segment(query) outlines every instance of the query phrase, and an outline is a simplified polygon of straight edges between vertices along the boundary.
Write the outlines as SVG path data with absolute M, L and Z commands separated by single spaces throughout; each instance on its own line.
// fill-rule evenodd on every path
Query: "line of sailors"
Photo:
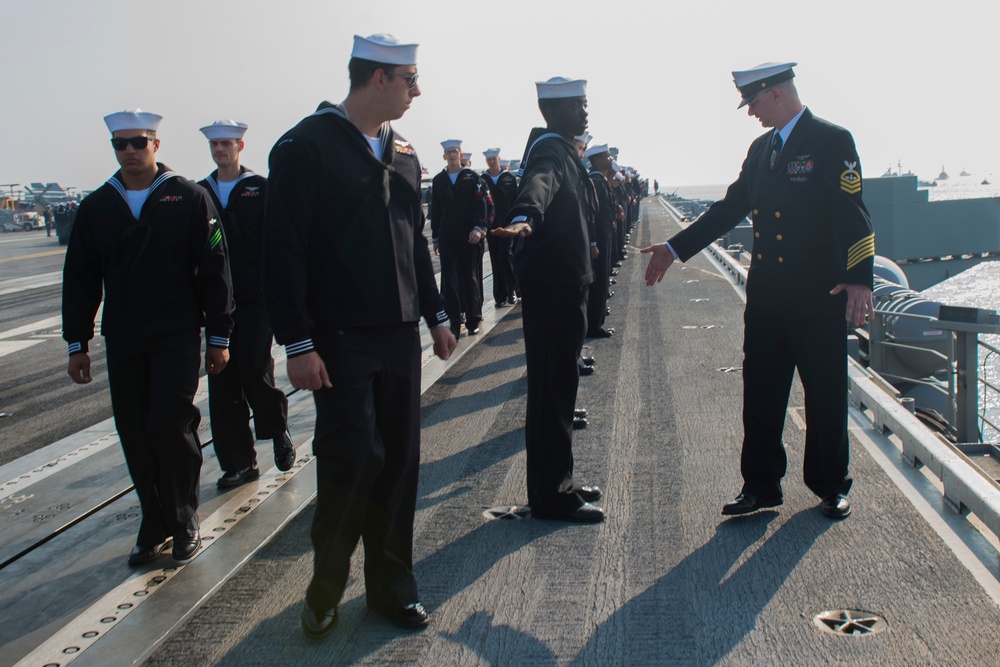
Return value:
M 259 477 L 254 439 L 272 439 L 275 464 L 283 472 L 293 466 L 296 453 L 287 429 L 287 397 L 274 383 L 271 330 L 265 309 L 262 277 L 263 229 L 266 179 L 238 163 L 247 125 L 224 119 L 202 128 L 218 168 L 196 185 L 155 160 L 160 143 L 156 135 L 162 116 L 135 109 L 105 116 L 120 170 L 80 203 L 66 255 L 63 286 L 63 335 L 69 346 L 71 379 L 82 385 L 91 382 L 89 347 L 98 308 L 104 301 L 102 324 L 114 418 L 142 512 L 138 538 L 128 560 L 133 566 L 154 560 L 171 544 L 175 561 L 189 562 L 201 544 L 198 516 L 202 454 L 197 432 L 201 414 L 193 404 L 201 365 L 201 327 L 205 327 L 210 416 L 214 445 L 223 474 L 216 485 L 227 489 Z
M 202 456 L 196 429 L 201 416 L 193 404 L 200 364 L 200 327 L 206 326 L 209 405 L 214 446 L 223 473 L 216 486 L 225 490 L 259 478 L 255 439 L 272 440 L 276 468 L 285 472 L 294 464 L 295 452 L 287 427 L 287 398 L 275 387 L 272 342 L 261 277 L 266 178 L 239 164 L 247 124 L 222 119 L 202 128 L 218 168 L 195 185 L 155 160 L 161 116 L 136 109 L 119 112 L 105 118 L 121 169 L 79 206 L 66 207 L 76 218 L 64 268 L 63 333 L 70 348 L 70 376 L 80 384 L 91 382 L 88 343 L 93 337 L 96 312 L 104 299 L 102 333 L 105 337 L 112 405 L 126 460 L 140 500 L 142 519 L 138 539 L 128 561 L 134 566 L 154 560 L 172 542 L 174 559 L 182 564 L 194 556 L 201 542 L 197 516 Z M 480 174 L 471 170 L 471 154 L 462 154 L 459 140 L 442 141 L 447 167 L 433 179 L 430 208 L 433 249 L 441 261 L 441 291 L 452 333 L 478 334 L 482 318 L 484 246 L 488 246 L 493 270 L 493 297 L 498 308 L 518 304 L 519 291 L 512 262 L 515 240 L 488 233 L 502 224 L 518 193 L 518 179 L 495 147 L 484 151 L 488 169 Z M 621 169 L 614 160 L 618 150 L 604 145 L 588 147 L 590 135 L 577 137 L 579 157 L 588 163 L 600 206 L 590 225 L 596 284 L 607 286 L 627 255 L 628 232 L 638 220 L 638 204 L 646 185 L 631 168 Z M 588 314 L 588 337 L 609 337 L 614 329 L 604 327 L 609 289 L 594 289 Z M 593 373 L 593 358 L 580 358 L 580 374 Z M 578 410 L 574 427 L 586 427 L 586 410 Z M 144 168 L 151 181 L 135 181 Z
M 488 170 L 478 173 L 471 168 L 472 153 L 462 152 L 462 140 L 449 139 L 441 142 L 446 167 L 434 176 L 430 190 L 429 213 L 434 251 L 441 263 L 441 291 L 453 336 L 460 337 L 463 324 L 468 335 L 479 334 L 484 298 L 482 279 L 484 253 L 488 249 L 493 273 L 493 297 L 496 309 L 518 304 L 520 292 L 513 267 L 514 241 L 489 233 L 503 223 L 518 193 L 518 178 L 510 169 L 510 162 L 500 158 L 501 148 L 493 147 L 483 151 Z M 605 145 L 589 146 L 593 136 L 586 134 L 575 137 L 574 146 L 589 172 L 598 194 L 599 206 L 590 230 L 596 285 L 611 285 L 627 253 L 629 234 L 639 218 L 639 200 L 647 194 L 648 184 L 630 167 L 622 168 L 617 164 L 618 148 Z M 609 289 L 591 289 L 588 311 L 588 338 L 604 338 L 613 335 L 614 329 L 603 326 L 610 311 L 606 302 L 614 293 Z M 583 374 L 591 373 L 593 368 L 581 363 Z

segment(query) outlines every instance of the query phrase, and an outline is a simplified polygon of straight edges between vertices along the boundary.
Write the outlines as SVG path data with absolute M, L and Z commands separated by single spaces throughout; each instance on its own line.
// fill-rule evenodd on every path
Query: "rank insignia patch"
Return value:
M 860 173 L 856 170 L 857 162 L 851 162 L 845 161 L 844 163 L 847 168 L 840 176 L 840 186 L 843 191 L 849 194 L 857 194 L 861 191 L 862 185 L 862 181 Z
M 814 160 L 796 160 L 789 163 L 787 169 L 787 175 L 800 175 L 812 173 L 814 168 Z
M 208 220 L 209 233 L 210 231 L 209 246 L 213 251 L 219 244 L 222 241 L 223 235 L 222 229 L 215 217 Z

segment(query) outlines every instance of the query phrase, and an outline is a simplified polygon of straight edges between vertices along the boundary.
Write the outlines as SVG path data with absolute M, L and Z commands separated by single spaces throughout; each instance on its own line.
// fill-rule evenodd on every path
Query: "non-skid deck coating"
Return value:
M 336 630 L 325 641 L 307 641 L 299 627 L 299 613 L 311 570 L 310 507 L 295 517 L 182 622 L 184 613 L 149 659 L 148 665 L 816 665 L 1000 665 L 1000 611 L 862 446 L 852 446 L 853 515 L 840 523 L 826 519 L 801 481 L 801 388 L 794 388 L 785 439 L 790 454 L 784 506 L 752 516 L 722 520 L 720 507 L 740 490 L 741 401 L 741 365 L 742 301 L 704 256 L 672 269 L 656 289 L 642 285 L 645 259 L 634 252 L 619 274 L 608 324 L 618 329 L 615 337 L 590 343 L 599 372 L 581 379 L 578 405 L 590 411 L 590 428 L 575 433 L 576 477 L 604 488 L 607 522 L 589 527 L 536 520 L 488 521 L 481 516 L 487 507 L 525 503 L 523 427 L 526 384 L 519 310 L 510 313 L 422 396 L 423 453 L 415 538 L 415 571 L 432 623 L 424 632 L 404 632 L 366 611 L 359 548 Z M 181 571 L 152 599 L 73 664 L 107 664 L 145 655 L 143 619 L 185 607 L 187 592 L 202 586 L 216 556 L 210 549 Z M 812 624 L 816 613 L 838 609 L 869 611 L 887 618 L 889 629 L 868 637 L 835 637 Z M 634 240 L 637 247 L 663 239 L 677 227 L 654 200 L 647 200 Z M 300 498 L 307 493 L 314 473 L 308 465 L 289 483 Z M 238 542 L 251 521 L 224 536 Z M 115 648 L 115 633 L 137 639 Z

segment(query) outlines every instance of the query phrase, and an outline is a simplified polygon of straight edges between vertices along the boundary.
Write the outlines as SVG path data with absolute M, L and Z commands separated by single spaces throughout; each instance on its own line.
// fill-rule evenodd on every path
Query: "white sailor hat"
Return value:
M 510 167 L 511 161 L 506 159 L 500 159 L 499 163 L 501 167 L 506 168 Z
M 624 180 L 625 178 L 621 171 L 616 171 L 614 175 L 614 179 L 619 182 Z
M 604 153 L 609 153 L 609 146 L 605 144 L 591 146 L 586 150 L 584 155 L 586 159 L 592 156 L 597 155 Z
M 228 119 L 215 121 L 210 125 L 200 128 L 200 130 L 209 140 L 218 139 L 242 139 L 248 127 L 245 123 L 241 123 Z
M 145 112 L 137 108 L 135 109 L 128 109 L 105 116 L 104 120 L 108 128 L 112 133 L 122 130 L 137 130 L 156 131 L 163 117 L 153 113 Z
M 455 139 L 450 139 L 441 142 L 443 149 L 447 150 L 453 148 L 461 148 L 462 141 Z
M 392 65 L 416 65 L 417 44 L 401 44 L 397 38 L 390 34 L 382 33 L 362 37 L 354 34 L 354 43 L 351 57 Z
M 621 173 L 622 169 L 615 159 L 614 161 L 613 159 L 612 166 L 612 167 L 615 171 Z
M 488 158 L 497 157 L 500 153 L 501 149 L 497 147 L 493 147 L 495 148 L 490 148 L 486 149 L 483 153 L 484 157 Z
M 581 135 L 575 136 L 574 139 L 581 142 L 587 146 L 593 138 L 588 132 L 585 132 Z
M 462 160 L 471 160 L 472 154 L 463 152 L 461 155 Z
M 751 102 L 758 93 L 771 87 L 775 84 L 792 79 L 795 75 L 792 68 L 798 64 L 794 62 L 782 63 L 768 62 L 744 71 L 733 71 L 732 74 L 734 82 L 741 95 L 742 99 L 738 107 L 741 108 Z
M 537 99 L 553 99 L 582 97 L 586 97 L 586 87 L 587 81 L 580 79 L 572 79 L 557 76 L 549 79 L 543 82 L 536 82 Z

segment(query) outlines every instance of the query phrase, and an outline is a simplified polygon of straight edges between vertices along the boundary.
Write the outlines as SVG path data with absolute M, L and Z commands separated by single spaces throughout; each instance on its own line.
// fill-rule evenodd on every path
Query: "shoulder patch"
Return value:
M 862 185 L 862 179 L 860 173 L 856 170 L 857 162 L 853 162 L 845 161 L 844 163 L 847 168 L 840 176 L 840 186 L 843 191 L 849 194 L 857 194 L 861 191 Z

